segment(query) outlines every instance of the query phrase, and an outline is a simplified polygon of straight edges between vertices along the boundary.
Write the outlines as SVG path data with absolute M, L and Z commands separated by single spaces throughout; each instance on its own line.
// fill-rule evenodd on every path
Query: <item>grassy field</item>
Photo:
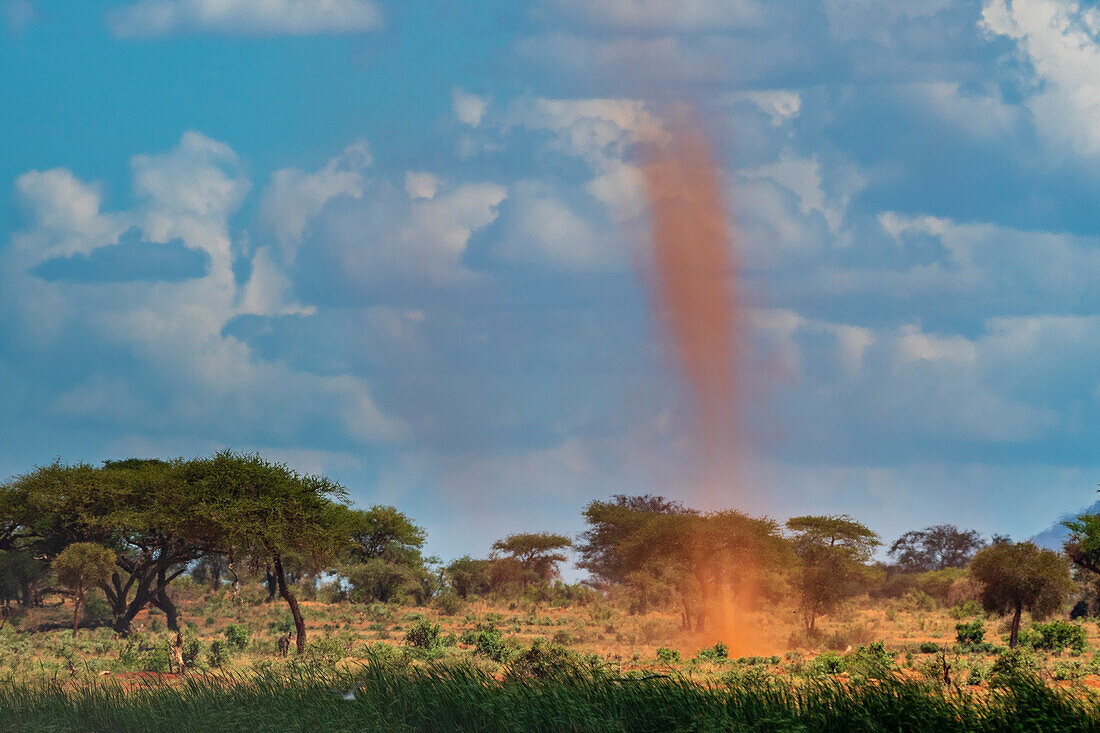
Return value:
M 291 628 L 290 615 L 282 602 L 264 603 L 254 594 L 236 603 L 227 592 L 208 594 L 184 584 L 178 593 L 189 670 L 183 675 L 168 674 L 170 636 L 158 611 L 141 613 L 129 638 L 119 638 L 107 627 L 82 629 L 77 636 L 60 627 L 72 610 L 64 604 L 32 610 L 0 631 L 0 677 L 5 730 L 197 730 L 209 729 L 438 730 L 922 730 L 1036 730 L 1021 721 L 1061 721 L 1045 729 L 1100 729 L 1100 712 L 1092 691 L 1100 686 L 1100 626 L 1094 621 L 1055 627 L 1053 641 L 1024 624 L 1026 647 L 1005 653 L 1003 619 L 984 617 L 973 603 L 943 609 L 918 594 L 895 600 L 862 599 L 819 621 L 817 633 L 807 637 L 795 614 L 781 606 L 744 615 L 740 622 L 751 631 L 752 648 L 729 647 L 713 634 L 680 633 L 678 615 L 666 613 L 633 614 L 592 594 L 550 603 L 476 600 L 445 609 L 373 604 L 303 602 L 310 642 L 304 656 L 279 657 L 276 640 Z M 957 625 L 981 623 L 983 643 L 957 643 Z

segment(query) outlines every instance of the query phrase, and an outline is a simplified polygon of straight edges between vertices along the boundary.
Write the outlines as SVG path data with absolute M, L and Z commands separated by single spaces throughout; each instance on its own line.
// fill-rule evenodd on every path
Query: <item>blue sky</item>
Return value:
M 429 529 L 429 550 L 445 557 L 484 553 L 495 538 L 520 529 L 577 533 L 584 503 L 616 493 L 652 492 L 784 518 L 797 513 L 849 512 L 891 540 L 906 530 L 944 521 L 1023 538 L 1094 499 L 1100 391 L 1100 207 L 1100 9 L 1068 0 L 646 0 L 402 0 L 118 0 L 98 2 L 0 0 L 0 385 L 0 474 L 11 475 L 48 461 L 201 454 L 226 446 L 257 451 L 342 481 L 359 503 L 394 503 Z M 742 453 L 717 497 L 697 488 L 683 388 L 662 349 L 647 297 L 647 210 L 639 175 L 637 148 L 660 134 L 664 111 L 685 101 L 695 105 L 716 142 L 746 305 Z

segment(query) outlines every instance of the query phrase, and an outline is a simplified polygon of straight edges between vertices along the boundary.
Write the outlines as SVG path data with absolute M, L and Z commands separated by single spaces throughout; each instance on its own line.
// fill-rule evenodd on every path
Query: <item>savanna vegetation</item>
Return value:
M 110 461 L 98 466 L 55 462 L 0 484 L 0 682 L 0 730 L 172 730 L 211 728 L 363 730 L 713 730 L 1096 729 L 1100 721 L 1092 690 L 1100 687 L 1100 517 L 1085 515 L 1072 522 L 1064 553 L 944 525 L 911 530 L 888 545 L 870 528 L 849 516 L 798 516 L 781 522 L 732 510 L 703 512 L 659 496 L 614 496 L 583 508 L 584 531 L 576 538 L 533 529 L 493 541 L 489 555 L 443 561 L 425 554 L 425 531 L 395 507 L 353 508 L 342 486 L 259 457 L 227 452 L 196 459 Z M 583 583 L 563 583 L 560 570 L 571 557 L 589 576 Z

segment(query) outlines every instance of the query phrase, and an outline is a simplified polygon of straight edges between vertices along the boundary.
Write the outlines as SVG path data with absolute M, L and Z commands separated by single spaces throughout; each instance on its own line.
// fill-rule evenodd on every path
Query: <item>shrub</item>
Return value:
M 568 645 L 574 642 L 573 638 L 569 632 L 563 629 L 559 629 L 553 636 L 553 642 L 562 645 Z
M 657 657 L 663 662 L 670 665 L 681 662 L 681 656 L 679 651 L 677 650 L 665 647 L 661 647 L 657 649 Z
M 718 641 L 715 645 L 699 651 L 696 658 L 702 661 L 716 661 L 728 659 L 728 648 L 724 642 Z
M 1055 620 L 1044 624 L 1035 624 L 1026 636 L 1026 643 L 1034 648 L 1060 652 L 1067 647 L 1078 653 L 1084 652 L 1087 646 L 1086 633 L 1082 626 L 1061 620 Z
M 239 624 L 229 624 L 224 631 L 224 635 L 228 649 L 241 651 L 247 648 L 250 640 L 250 633 L 246 626 Z
M 431 650 L 438 645 L 438 640 L 441 629 L 441 625 L 432 623 L 427 618 L 421 618 L 412 625 L 406 630 L 405 640 L 406 645 L 422 649 Z
M 226 644 L 220 640 L 216 640 L 211 643 L 208 655 L 208 662 L 211 667 L 218 668 L 225 667 L 228 663 L 230 658 L 230 654 Z
M 928 641 L 926 642 L 921 642 L 918 648 L 921 654 L 932 654 L 940 652 L 940 645 L 935 642 Z
M 1032 677 L 1037 673 L 1039 666 L 1038 660 L 1030 649 L 1022 647 L 1005 650 L 994 662 L 990 671 L 990 681 L 996 685 L 1006 685 L 1022 677 Z
M 189 668 L 198 666 L 202 661 L 203 645 L 195 633 L 194 629 L 189 627 L 184 635 L 184 641 L 182 653 L 184 665 Z
M 511 652 L 505 645 L 502 632 L 491 624 L 480 624 L 476 630 L 464 632 L 461 638 L 463 643 L 474 646 L 475 654 L 479 654 L 499 663 L 506 662 Z
M 808 669 L 811 674 L 819 676 L 837 674 L 844 671 L 845 663 L 844 658 L 833 652 L 825 652 L 814 658 L 810 663 Z
M 854 675 L 869 679 L 881 679 L 887 676 L 893 668 L 895 654 L 887 651 L 884 641 L 878 641 L 861 647 L 847 657 L 844 662 L 844 667 Z
M 559 645 L 544 642 L 542 638 L 536 638 L 530 648 L 518 654 L 509 667 L 509 674 L 514 677 L 542 679 L 562 671 L 570 669 L 576 666 L 578 659 L 567 649 Z
M 919 588 L 913 588 L 909 590 L 904 599 L 907 605 L 916 610 L 929 611 L 935 610 L 937 606 L 936 600 L 930 595 Z
M 1079 679 L 1087 673 L 1087 669 L 1078 661 L 1058 661 L 1054 666 L 1051 672 L 1051 677 L 1055 680 L 1074 680 Z
M 971 622 L 956 624 L 956 639 L 959 644 L 979 644 L 983 642 L 984 638 L 984 624 L 979 619 Z
M 463 601 L 456 593 L 443 593 L 437 597 L 435 605 L 441 613 L 447 616 L 452 616 L 458 613 L 463 608 Z
M 87 622 L 95 624 L 109 619 L 111 615 L 111 610 L 110 606 L 106 600 L 98 596 L 93 596 L 86 602 L 83 612 L 83 619 Z
M 980 615 L 982 611 L 980 604 L 976 601 L 972 600 L 968 600 L 957 604 L 950 609 L 950 614 L 953 618 L 961 620 L 962 619 Z

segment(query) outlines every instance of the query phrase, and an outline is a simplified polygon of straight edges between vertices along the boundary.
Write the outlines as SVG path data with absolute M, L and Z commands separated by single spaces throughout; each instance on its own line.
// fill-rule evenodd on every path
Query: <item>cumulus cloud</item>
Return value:
M 1074 151 L 1090 155 L 1100 154 L 1100 131 L 1095 123 L 1100 110 L 1100 10 L 1068 0 L 987 0 L 983 8 L 981 23 L 988 32 L 1012 39 L 1040 83 L 1026 101 L 1040 129 L 1049 140 L 1069 146 Z
M 296 246 L 311 219 L 319 213 L 330 200 L 342 196 L 358 198 L 363 196 L 364 172 L 373 162 L 370 148 L 366 141 L 357 141 L 343 150 L 341 154 L 331 159 L 319 170 L 309 173 L 297 169 L 287 168 L 276 171 L 261 200 L 259 215 L 262 228 L 275 235 L 288 259 L 293 260 Z
M 142 38 L 191 33 L 212 33 L 230 35 L 304 35 L 365 32 L 380 29 L 383 15 L 373 0 L 142 0 L 108 14 L 108 24 L 117 36 L 125 38 Z
M 95 189 L 64 170 L 24 173 L 17 189 L 32 218 L 0 260 L 4 311 L 11 314 L 15 333 L 35 334 L 29 348 L 47 362 L 67 358 L 91 344 L 102 345 L 117 356 L 109 364 L 88 360 L 89 376 L 74 375 L 74 384 L 53 401 L 58 414 L 92 417 L 154 432 L 187 429 L 227 439 L 242 433 L 289 441 L 302 438 L 307 425 L 330 420 L 347 439 L 363 443 L 400 437 L 405 428 L 376 405 L 369 385 L 349 374 L 313 374 L 260 358 L 249 347 L 224 331 L 233 319 L 245 313 L 283 314 L 304 312 L 290 298 L 289 283 L 262 246 L 252 259 L 250 278 L 241 286 L 234 275 L 229 221 L 251 186 L 229 146 L 191 131 L 169 152 L 135 156 L 131 162 L 137 205 L 127 210 L 102 213 Z M 202 276 L 170 281 L 75 281 L 70 277 L 46 281 L 32 273 L 52 257 L 71 252 L 85 253 L 89 261 L 118 247 L 119 234 L 137 229 L 152 242 L 177 242 L 190 251 L 201 251 L 210 263 Z M 103 375 L 119 364 L 120 353 L 128 367 L 108 378 Z M 56 338 L 62 332 L 70 334 L 69 341 Z M 122 240 L 134 245 L 132 234 Z M 139 242 L 140 247 L 164 246 Z

